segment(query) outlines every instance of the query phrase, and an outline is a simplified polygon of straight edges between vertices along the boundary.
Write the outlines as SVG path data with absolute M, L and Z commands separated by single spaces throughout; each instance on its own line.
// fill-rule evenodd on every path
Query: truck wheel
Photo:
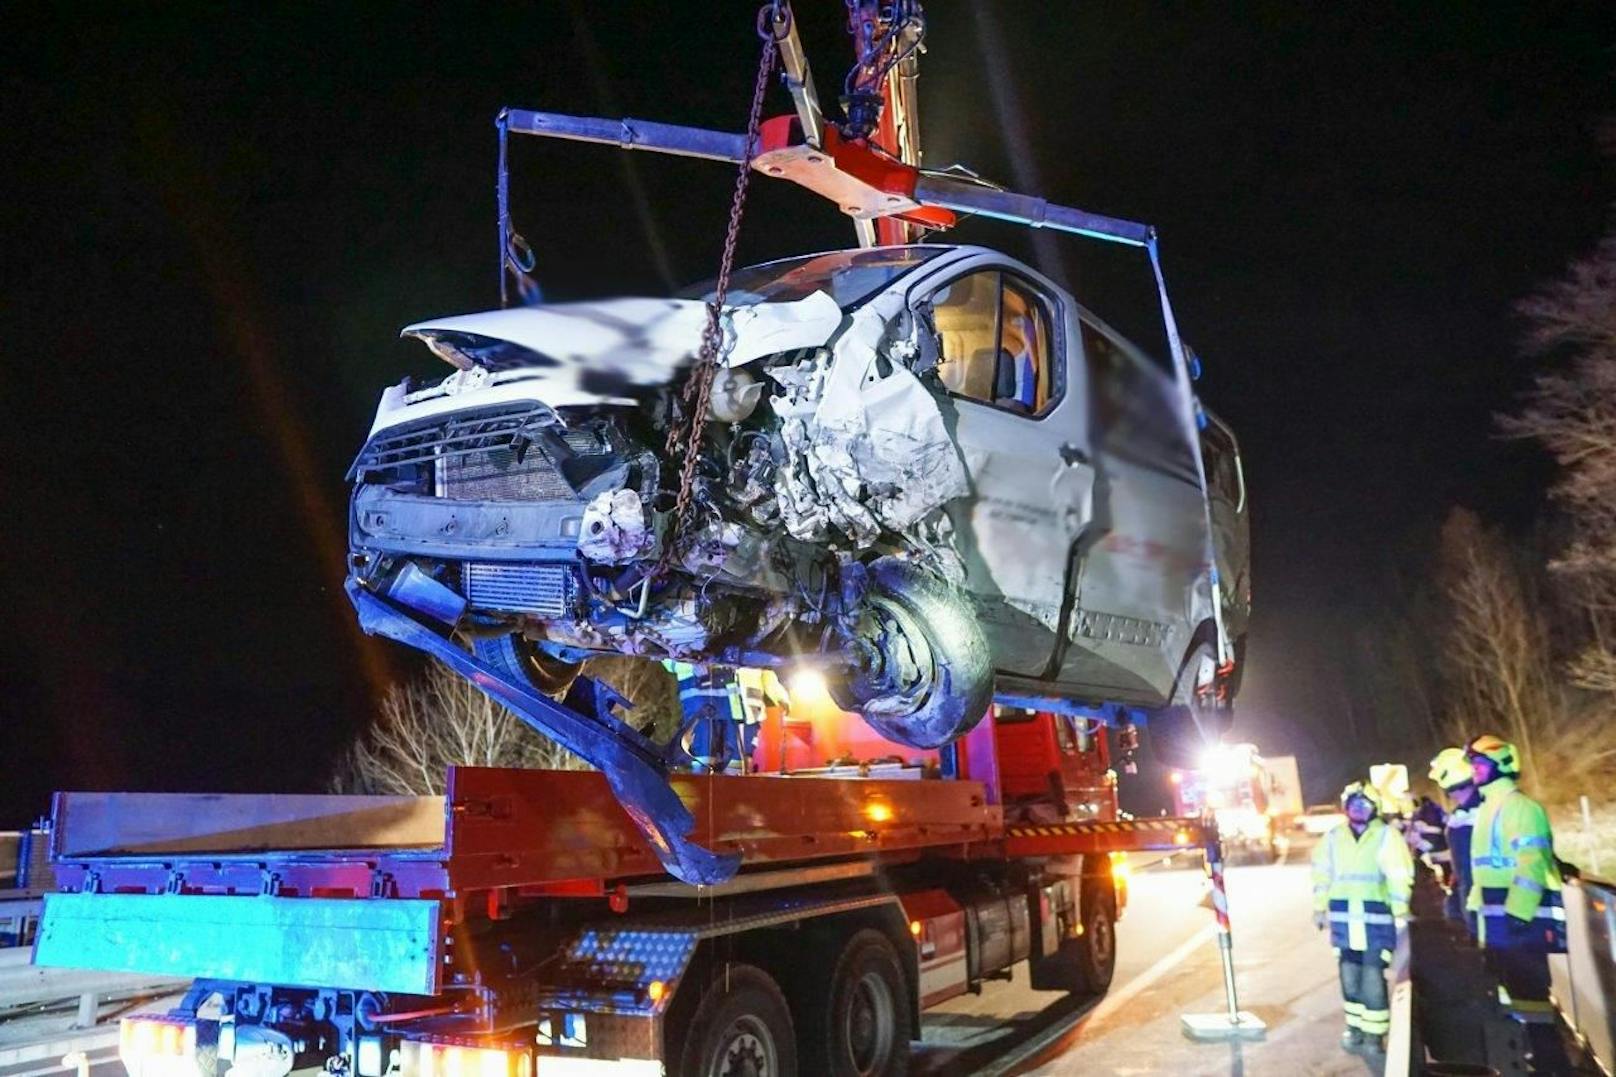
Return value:
M 830 681 L 831 695 L 840 708 L 859 713 L 881 736 L 915 748 L 932 749 L 953 742 L 974 727 L 986 713 L 993 689 L 993 663 L 985 635 L 967 599 L 955 587 L 914 563 L 886 556 L 875 561 L 868 569 L 869 588 L 853 634 L 853 645 L 866 659 L 858 673 Z
M 525 685 L 541 693 L 554 696 L 563 694 L 570 688 L 580 669 L 580 664 L 567 662 L 549 655 L 524 637 L 511 634 L 493 637 L 475 638 L 472 643 L 474 656 L 519 685 Z
M 1114 976 L 1116 956 L 1115 921 L 1116 917 L 1114 893 L 1107 881 L 1086 883 L 1082 916 L 1084 932 L 1077 940 L 1077 967 L 1080 989 L 1087 994 L 1100 995 L 1108 990 Z
M 716 971 L 685 1032 L 675 1072 L 683 1077 L 795 1077 L 798 1071 L 793 1026 L 788 1004 L 774 980 L 760 969 L 746 964 L 731 964 Z
M 1084 880 L 1082 891 L 1081 935 L 1062 941 L 1054 953 L 1046 957 L 1033 957 L 1029 964 L 1031 986 L 1037 990 L 1056 990 L 1081 995 L 1101 995 L 1107 991 L 1114 975 L 1116 952 L 1114 891 L 1102 880 Z
M 896 950 L 884 934 L 871 928 L 858 931 L 841 951 L 827 973 L 823 965 L 810 974 L 803 1024 L 803 1050 L 807 1071 L 845 1077 L 900 1077 L 908 1072 L 911 1024 L 910 997 Z

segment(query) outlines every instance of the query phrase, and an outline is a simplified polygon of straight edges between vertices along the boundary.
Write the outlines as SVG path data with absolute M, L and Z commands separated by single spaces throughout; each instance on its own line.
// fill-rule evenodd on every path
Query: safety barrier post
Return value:
M 71 1027 L 78 1029 L 86 1029 L 95 1027 L 99 1017 L 99 994 L 93 991 L 83 993 L 79 996 L 77 1014 L 75 1021 Z
M 1217 936 L 1225 994 L 1226 1012 L 1214 1014 L 1181 1014 L 1181 1026 L 1185 1035 L 1195 1040 L 1222 1041 L 1239 1039 L 1260 1040 L 1266 1036 L 1266 1024 L 1254 1015 L 1239 1008 L 1232 955 L 1232 935 L 1225 882 L 1222 846 L 1215 819 L 1208 813 L 1203 820 L 1203 831 L 1207 839 L 1204 848 L 1204 866 L 1211 888 L 1212 907 L 1217 920 Z

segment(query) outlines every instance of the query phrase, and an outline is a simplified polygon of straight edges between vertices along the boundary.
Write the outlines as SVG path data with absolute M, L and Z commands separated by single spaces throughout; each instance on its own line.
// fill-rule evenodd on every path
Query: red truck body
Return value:
M 444 798 L 58 793 L 51 844 L 60 891 L 48 896 L 36 948 L 38 963 L 195 977 L 192 996 L 153 1033 L 136 1020 L 124 1053 L 136 1077 L 167 1047 L 197 1052 L 221 1073 L 228 1051 L 277 1050 L 298 1067 L 317 1064 L 358 1077 L 454 1077 L 447 1050 L 484 1051 L 476 1077 L 571 1071 L 598 1062 L 696 1073 L 693 1022 L 741 965 L 777 985 L 800 1027 L 792 1035 L 805 1059 L 837 1038 L 816 998 L 844 990 L 847 960 L 895 959 L 887 1016 L 901 1045 L 918 1035 L 918 1012 L 1030 962 L 1034 986 L 1103 992 L 1115 957 L 1112 926 L 1125 898 L 1111 872 L 1115 851 L 1194 847 L 1207 839 L 1196 819 L 1119 820 L 1104 728 L 1057 714 L 1004 711 L 940 756 L 822 765 L 787 774 L 676 776 L 673 785 L 698 822 L 693 841 L 742 856 L 742 870 L 724 885 L 698 888 L 671 879 L 599 773 L 454 768 Z M 760 739 L 759 758 L 782 744 L 781 729 Z

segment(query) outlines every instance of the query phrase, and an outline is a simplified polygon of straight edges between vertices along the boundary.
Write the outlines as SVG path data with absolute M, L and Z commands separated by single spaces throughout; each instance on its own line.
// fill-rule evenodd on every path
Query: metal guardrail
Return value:
M 32 1007 L 42 1003 L 77 1001 L 79 1012 L 77 1027 L 90 1027 L 96 1023 L 99 1005 L 104 1002 L 147 997 L 183 991 L 191 981 L 177 978 L 33 966 L 30 951 L 24 947 L 0 952 L 0 1019 L 18 1009 Z
M 1606 1074 L 1616 1073 L 1616 884 L 1586 878 L 1569 882 L 1563 894 L 1568 930 L 1568 952 L 1564 957 L 1551 959 L 1554 997 L 1562 1015 Z

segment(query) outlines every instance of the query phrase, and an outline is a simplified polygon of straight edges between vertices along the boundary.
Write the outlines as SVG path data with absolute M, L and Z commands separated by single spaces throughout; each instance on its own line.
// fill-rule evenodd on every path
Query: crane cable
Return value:
M 776 57 L 777 43 L 771 26 L 784 5 L 783 0 L 763 5 L 758 14 L 757 29 L 764 42 L 755 81 L 748 120 L 745 148 L 733 192 L 725 238 L 713 295 L 707 304 L 707 319 L 695 365 L 679 396 L 684 412 L 684 422 L 671 424 L 664 447 L 669 459 L 682 449 L 679 486 L 667 539 L 652 576 L 661 575 L 672 562 L 678 537 L 688 524 L 699 452 L 709 414 L 710 395 L 724 341 L 722 317 L 751 175 L 751 166 L 757 147 L 763 99 Z

